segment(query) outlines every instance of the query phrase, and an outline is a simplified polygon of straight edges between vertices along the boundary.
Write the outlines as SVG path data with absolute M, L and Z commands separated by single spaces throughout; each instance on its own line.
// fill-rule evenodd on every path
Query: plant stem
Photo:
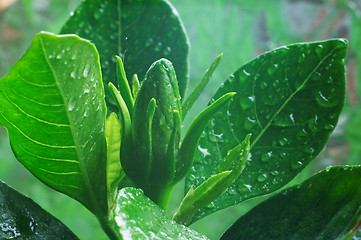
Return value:
M 103 230 L 109 238 L 111 240 L 123 240 L 123 238 L 119 231 L 117 231 L 117 227 L 118 228 L 115 224 L 115 220 L 110 217 L 98 217 L 98 220 Z

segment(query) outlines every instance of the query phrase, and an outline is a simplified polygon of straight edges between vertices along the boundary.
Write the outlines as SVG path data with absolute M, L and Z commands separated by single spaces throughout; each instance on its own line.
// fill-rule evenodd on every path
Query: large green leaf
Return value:
M 106 162 L 106 145 L 104 130 L 106 109 L 98 54 L 93 44 L 76 36 L 58 36 L 46 33 L 40 33 L 34 39 L 32 44 L 26 53 L 5 77 L 0 80 L 0 124 L 7 127 L 12 148 L 18 160 L 31 172 L 38 178 L 49 186 L 78 200 L 90 210 L 96 213 L 107 213 L 105 168 Z
M 238 92 L 228 105 L 217 113 L 208 125 L 200 141 L 194 164 L 186 182 L 187 190 L 193 185 L 198 186 L 204 179 L 209 177 L 229 150 L 233 148 L 241 142 L 247 134 L 252 133 L 250 154 L 244 170 L 241 175 L 228 191 L 215 201 L 213 207 L 200 212 L 196 219 L 219 209 L 225 208 L 255 196 L 263 195 L 274 191 L 285 185 L 301 171 L 323 148 L 329 136 L 335 127 L 343 104 L 345 92 L 345 56 L 348 43 L 343 39 L 320 42 L 295 44 L 279 48 L 262 55 L 242 67 L 233 74 L 215 94 L 214 100 L 228 92 Z
M 339 239 L 355 227 L 361 215 L 361 167 L 333 167 L 317 174 L 300 185 L 284 190 L 271 198 L 263 202 L 238 220 L 221 238 L 226 240 L 237 239 L 275 239 L 279 240 L 286 239 Z
M 165 211 L 163 210 L 143 194 L 142 190 L 133 188 L 127 188 L 120 189 L 116 201 L 116 206 L 113 211 L 114 219 L 114 225 L 118 227 L 120 233 L 124 239 L 190 239 L 194 240 L 201 239 L 206 239 L 208 238 L 182 225 L 176 223 L 167 218 Z
M 66 226 L 57 219 L 48 213 L 32 200 L 28 198 L 6 185 L 4 182 L 0 181 L 0 238 L 3 239 L 72 239 L 78 239 Z
M 184 96 L 188 80 L 188 58 L 189 44 L 183 27 L 176 11 L 168 1 L 160 0 L 87 0 L 82 3 L 63 27 L 60 33 L 74 33 L 86 39 L 90 40 L 96 45 L 101 57 L 102 70 L 104 82 L 106 85 L 110 82 L 116 83 L 116 60 L 115 55 L 121 56 L 124 61 L 125 71 L 130 81 L 134 74 L 138 74 L 140 80 L 142 80 L 149 66 L 155 61 L 161 58 L 166 58 L 172 62 L 176 71 L 181 96 Z M 108 93 L 106 87 L 107 103 L 115 104 Z

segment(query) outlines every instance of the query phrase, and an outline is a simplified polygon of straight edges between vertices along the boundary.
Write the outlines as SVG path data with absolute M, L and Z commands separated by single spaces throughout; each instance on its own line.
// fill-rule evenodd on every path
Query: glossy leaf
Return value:
M 122 127 L 115 113 L 111 113 L 108 117 L 105 123 L 105 133 L 107 144 L 107 163 L 106 167 L 107 177 L 107 189 L 110 194 L 114 194 L 120 181 L 125 177 L 125 173 L 122 169 L 120 162 L 120 149 L 121 143 Z
M 63 27 L 60 33 L 73 33 L 90 40 L 96 45 L 100 55 L 104 82 L 106 85 L 110 82 L 116 83 L 115 62 L 115 55 L 119 55 L 124 60 L 125 70 L 129 81 L 135 73 L 142 80 L 145 75 L 146 71 L 153 62 L 161 58 L 167 58 L 174 64 L 177 74 L 181 96 L 183 97 L 187 86 L 188 76 L 188 54 L 189 44 L 184 29 L 176 11 L 168 1 L 160 0 L 85 0 L 78 8 Z M 115 102 L 107 94 L 107 105 L 110 101 L 115 106 Z
M 39 33 L 34 39 L 32 44 L 26 53 L 16 64 L 6 76 L 0 80 L 0 124 L 7 127 L 12 148 L 18 160 L 34 175 L 47 185 L 76 199 L 93 212 L 99 214 L 105 214 L 107 210 L 105 169 L 106 165 L 106 144 L 104 130 L 106 109 L 98 54 L 93 44 L 74 35 L 61 36 L 45 33 Z
M 220 209 L 225 208 L 250 198 L 273 192 L 286 184 L 300 172 L 323 148 L 329 136 L 337 124 L 339 114 L 343 106 L 345 91 L 345 59 L 347 44 L 346 40 L 338 39 L 321 42 L 294 44 L 276 49 L 260 56 L 242 67 L 233 74 L 215 94 L 214 99 L 230 91 L 238 92 L 228 105 L 218 112 L 209 123 L 200 141 L 194 164 L 186 182 L 186 188 L 200 185 L 205 177 L 209 177 L 229 150 L 236 146 L 247 134 L 252 133 L 250 154 L 249 159 L 242 174 L 228 191 L 214 202 L 214 207 L 206 210 L 195 219 Z
M 361 214 L 361 186 L 360 181 L 361 171 L 361 167 L 333 167 L 317 174 L 300 185 L 287 189 L 279 193 L 257 206 L 241 218 L 220 238 L 225 240 L 240 239 L 267 239 L 271 240 L 296 239 L 343 239 L 353 228 L 357 227 Z
M 4 182 L 0 181 L 0 239 L 74 239 L 78 239 L 66 226 L 53 216 L 39 206 L 37 203 L 8 186 Z
M 113 211 L 114 219 L 114 225 L 118 227 L 119 231 L 124 239 L 195 239 L 193 240 L 202 239 L 207 239 L 206 237 L 182 225 L 176 223 L 167 218 L 165 211 L 160 208 L 156 204 L 146 197 L 140 189 L 130 188 L 124 188 L 119 191 L 116 202 L 117 204 Z

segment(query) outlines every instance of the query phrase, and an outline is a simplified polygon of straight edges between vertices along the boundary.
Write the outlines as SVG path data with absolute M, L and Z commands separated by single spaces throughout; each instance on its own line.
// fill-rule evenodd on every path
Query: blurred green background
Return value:
M 338 125 L 324 150 L 290 185 L 298 183 L 318 171 L 330 165 L 361 163 L 361 111 L 360 107 L 361 81 L 361 0 L 194 0 L 170 0 L 181 16 L 191 42 L 190 63 L 190 78 L 189 91 L 199 81 L 215 57 L 224 52 L 223 60 L 205 91 L 184 122 L 186 128 L 192 119 L 204 108 L 211 97 L 228 75 L 260 53 L 282 45 L 298 42 L 323 40 L 330 38 L 348 38 L 350 45 L 347 62 L 347 96 L 344 109 Z M 41 31 L 57 32 L 81 0 L 0 0 L 0 78 L 6 74 L 29 46 L 35 34 Z M 17 161 L 12 153 L 5 128 L 0 128 L 0 179 L 33 199 L 63 222 L 82 239 L 107 239 L 97 223 L 96 219 L 83 207 L 75 201 L 50 189 L 28 173 Z M 217 239 L 236 219 L 263 199 L 257 198 L 216 213 L 190 226 L 213 239 Z M 174 211 L 182 196 L 182 185 L 179 185 L 174 194 L 174 203 L 169 206 L 170 214 Z

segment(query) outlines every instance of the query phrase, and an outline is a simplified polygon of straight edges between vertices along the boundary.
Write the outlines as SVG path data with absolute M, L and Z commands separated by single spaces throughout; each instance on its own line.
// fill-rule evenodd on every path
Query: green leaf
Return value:
M 122 60 L 119 56 L 116 56 L 117 63 L 116 70 L 117 77 L 119 89 L 120 93 L 123 98 L 130 113 L 131 114 L 133 113 L 133 109 L 134 103 L 133 97 L 130 88 L 129 83 L 126 76 L 124 66 Z
M 66 226 L 53 216 L 43 209 L 36 203 L 5 184 L 4 182 L 0 181 L 0 238 L 3 239 L 78 239 Z
M 97 215 L 107 213 L 106 186 L 106 142 L 104 132 L 106 108 L 105 110 L 104 91 L 100 72 L 99 57 L 95 46 L 88 41 L 72 35 L 58 36 L 47 33 L 40 33 L 34 39 L 32 44 L 26 53 L 16 64 L 6 76 L 0 80 L 0 124 L 7 127 L 12 148 L 18 160 L 33 174 L 47 185 L 76 199 Z
M 227 92 L 232 91 L 237 92 L 228 105 L 217 112 L 206 128 L 200 140 L 194 164 L 186 180 L 186 191 L 193 185 L 198 186 L 213 173 L 228 151 L 240 143 L 248 133 L 252 133 L 250 154 L 249 159 L 242 174 L 231 187 L 229 191 L 213 202 L 215 207 L 206 209 L 203 216 L 215 211 L 228 207 L 253 197 L 263 195 L 274 191 L 282 187 L 297 175 L 323 148 L 326 142 L 337 123 L 339 115 L 343 105 L 345 92 L 345 57 L 348 43 L 343 39 L 320 42 L 295 44 L 279 48 L 261 55 L 242 67 L 233 74 L 217 92 L 213 98 L 215 99 Z
M 189 127 L 183 139 L 176 164 L 176 175 L 174 180 L 174 184 L 183 179 L 189 170 L 193 163 L 194 154 L 195 154 L 198 143 L 204 129 L 214 114 L 227 104 L 228 102 L 236 93 L 232 92 L 231 93 L 227 93 L 222 96 L 205 109 L 199 114 L 197 116 L 193 121 Z
M 230 175 L 231 171 L 225 171 L 212 176 L 204 182 L 194 190 L 192 186 L 184 198 L 179 208 L 173 218 L 176 222 L 184 225 L 188 225 L 196 211 L 201 208 L 206 206 L 210 203 L 217 197 L 220 196 L 218 194 L 214 196 L 214 192 L 220 188 L 217 188 L 220 182 Z
M 188 113 L 194 103 L 199 97 L 208 83 L 219 64 L 223 56 L 223 54 L 221 54 L 215 59 L 201 80 L 183 103 L 182 106 L 182 119 L 186 118 L 185 117 Z
M 165 211 L 160 208 L 143 194 L 142 190 L 133 188 L 124 188 L 119 191 L 116 202 L 117 204 L 113 211 L 114 219 L 114 225 L 118 227 L 120 233 L 124 239 L 202 239 L 207 239 L 206 237 L 182 225 L 176 223 L 167 218 Z
M 122 127 L 118 119 L 116 114 L 111 113 L 108 117 L 105 123 L 105 133 L 107 144 L 107 163 L 106 167 L 107 175 L 107 187 L 108 191 L 112 196 L 115 192 L 119 183 L 125 176 L 125 174 L 121 166 L 120 159 L 120 149 L 121 143 Z
M 135 75 L 132 78 L 132 92 L 134 100 L 134 102 L 137 97 L 140 87 L 139 79 L 138 78 L 137 74 L 133 74 Z
M 193 185 L 183 200 L 177 212 L 174 217 L 174 220 L 185 225 L 188 225 L 197 211 L 198 211 L 200 215 L 204 212 L 201 210 L 217 198 L 234 183 L 235 180 L 239 177 L 243 170 L 248 158 L 250 147 L 250 141 L 251 134 L 249 134 L 244 141 L 228 152 L 226 156 L 215 171 L 214 175 L 213 175 L 194 190 L 193 189 Z
M 60 33 L 74 33 L 86 39 L 90 40 L 96 45 L 101 57 L 101 62 L 104 84 L 108 85 L 109 82 L 116 83 L 116 76 L 115 55 L 119 55 L 124 60 L 125 70 L 127 74 L 127 78 L 130 80 L 134 74 L 138 74 L 140 80 L 145 76 L 146 71 L 153 62 L 161 58 L 167 58 L 173 63 L 176 70 L 179 84 L 180 94 L 184 96 L 188 80 L 188 59 L 189 43 L 182 24 L 176 11 L 168 1 L 158 0 L 87 0 L 80 4 L 78 8 L 63 27 Z M 107 105 L 116 103 L 109 97 L 106 91 Z
M 271 198 L 263 202 L 238 220 L 221 238 L 229 240 L 236 239 L 275 239 L 279 240 L 286 239 L 341 239 L 345 236 L 357 225 L 361 215 L 361 184 L 360 180 L 361 172 L 361 167 L 345 167 L 343 166 L 330 168 L 315 175 L 300 185 L 287 189 L 277 194 Z

